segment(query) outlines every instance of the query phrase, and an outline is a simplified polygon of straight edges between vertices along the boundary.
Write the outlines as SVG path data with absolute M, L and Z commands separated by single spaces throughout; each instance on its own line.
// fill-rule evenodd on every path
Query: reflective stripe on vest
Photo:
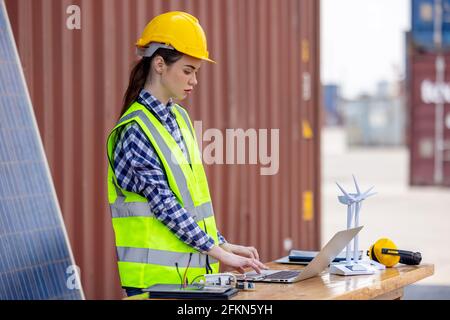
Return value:
M 203 268 L 206 264 L 207 256 L 203 254 L 194 252 L 189 254 L 183 253 L 172 252 L 141 248 L 117 247 L 117 252 L 119 260 L 125 262 L 132 262 L 150 264 L 172 267 L 176 264 L 180 267 L 187 267 L 190 259 L 190 267 L 197 268 Z M 215 259 L 209 256 L 209 263 L 214 263 L 219 262 Z
M 195 139 L 195 133 L 194 133 L 189 120 L 183 109 L 177 105 L 175 105 L 175 106 L 179 112 L 182 116 L 184 120 L 184 121 L 188 127 L 194 139 Z
M 115 190 L 116 188 L 117 198 L 114 204 L 111 204 L 111 210 L 112 218 L 139 217 L 149 217 L 156 218 L 156 216 L 152 213 L 148 202 L 125 202 L 125 197 L 120 188 L 119 188 L 114 184 Z M 214 215 L 212 204 L 211 202 L 207 202 L 200 205 L 196 207 L 184 207 L 191 215 L 194 220 L 197 222 Z
M 157 217 L 150 211 L 150 206 L 148 202 L 135 202 L 125 203 L 123 197 L 118 197 L 118 199 L 111 207 L 111 213 L 113 218 L 138 217 Z M 208 202 L 196 207 L 184 207 L 189 212 L 193 219 L 197 222 L 213 215 L 213 210 L 211 202 Z

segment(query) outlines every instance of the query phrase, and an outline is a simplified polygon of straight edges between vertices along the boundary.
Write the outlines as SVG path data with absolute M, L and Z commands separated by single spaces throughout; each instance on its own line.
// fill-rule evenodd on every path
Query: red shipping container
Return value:
M 436 83 L 436 54 L 410 50 L 409 57 L 409 79 L 408 83 L 409 89 L 409 138 L 410 160 L 410 185 L 441 185 L 450 186 L 450 55 L 445 55 L 444 58 L 446 67 L 445 72 L 444 82 L 441 86 Z M 447 149 L 443 151 L 443 178 L 442 183 L 435 183 L 435 155 L 436 103 L 440 98 L 444 103 L 444 115 L 440 124 L 443 128 L 444 147 Z

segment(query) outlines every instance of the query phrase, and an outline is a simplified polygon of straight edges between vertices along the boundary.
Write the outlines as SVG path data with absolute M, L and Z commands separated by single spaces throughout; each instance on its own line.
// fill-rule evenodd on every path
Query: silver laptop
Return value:
M 244 281 L 257 282 L 264 282 L 291 283 L 307 279 L 316 276 L 324 270 L 346 246 L 363 227 L 362 225 L 360 227 L 337 232 L 333 237 L 323 248 L 311 262 L 302 270 L 261 270 L 261 274 L 259 274 L 254 271 L 245 273 Z

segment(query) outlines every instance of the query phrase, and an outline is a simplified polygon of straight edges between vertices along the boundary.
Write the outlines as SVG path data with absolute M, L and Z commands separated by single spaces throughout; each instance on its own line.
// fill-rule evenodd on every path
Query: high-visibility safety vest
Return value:
M 157 118 L 142 104 L 135 102 L 130 107 L 110 133 L 107 144 L 109 165 L 108 166 L 108 196 L 112 217 L 112 224 L 114 229 L 120 279 L 123 287 L 146 288 L 157 283 L 164 283 L 181 284 L 181 280 L 187 267 L 186 277 L 189 282 L 206 273 L 217 273 L 219 269 L 219 262 L 211 257 L 201 253 L 177 238 L 169 228 L 156 218 L 151 210 L 147 199 L 142 195 L 124 190 L 118 185 L 113 168 L 113 162 L 114 148 L 122 127 L 133 121 L 138 124 L 154 148 L 163 166 L 171 189 L 180 205 L 186 209 L 198 224 L 200 228 L 214 239 L 215 244 L 218 244 L 217 230 L 207 181 L 193 127 L 186 110 L 175 104 L 173 111 L 187 147 L 189 162 L 184 155 L 182 151 L 174 139 Z

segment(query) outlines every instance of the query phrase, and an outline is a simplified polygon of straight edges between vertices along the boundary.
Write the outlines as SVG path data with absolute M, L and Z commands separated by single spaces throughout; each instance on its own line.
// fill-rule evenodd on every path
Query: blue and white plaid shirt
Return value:
M 125 190 L 144 195 L 148 200 L 152 211 L 158 219 L 163 223 L 183 242 L 203 253 L 208 251 L 214 246 L 214 240 L 199 227 L 189 212 L 180 205 L 169 186 L 164 169 L 154 148 L 141 129 L 134 121 L 125 126 L 120 135 L 114 151 L 114 171 L 119 185 Z M 137 101 L 142 104 L 154 114 L 173 137 L 187 159 L 186 147 L 175 117 L 172 112 L 173 103 L 170 99 L 167 105 L 163 104 L 147 91 L 142 89 Z M 219 244 L 227 242 L 218 231 Z

